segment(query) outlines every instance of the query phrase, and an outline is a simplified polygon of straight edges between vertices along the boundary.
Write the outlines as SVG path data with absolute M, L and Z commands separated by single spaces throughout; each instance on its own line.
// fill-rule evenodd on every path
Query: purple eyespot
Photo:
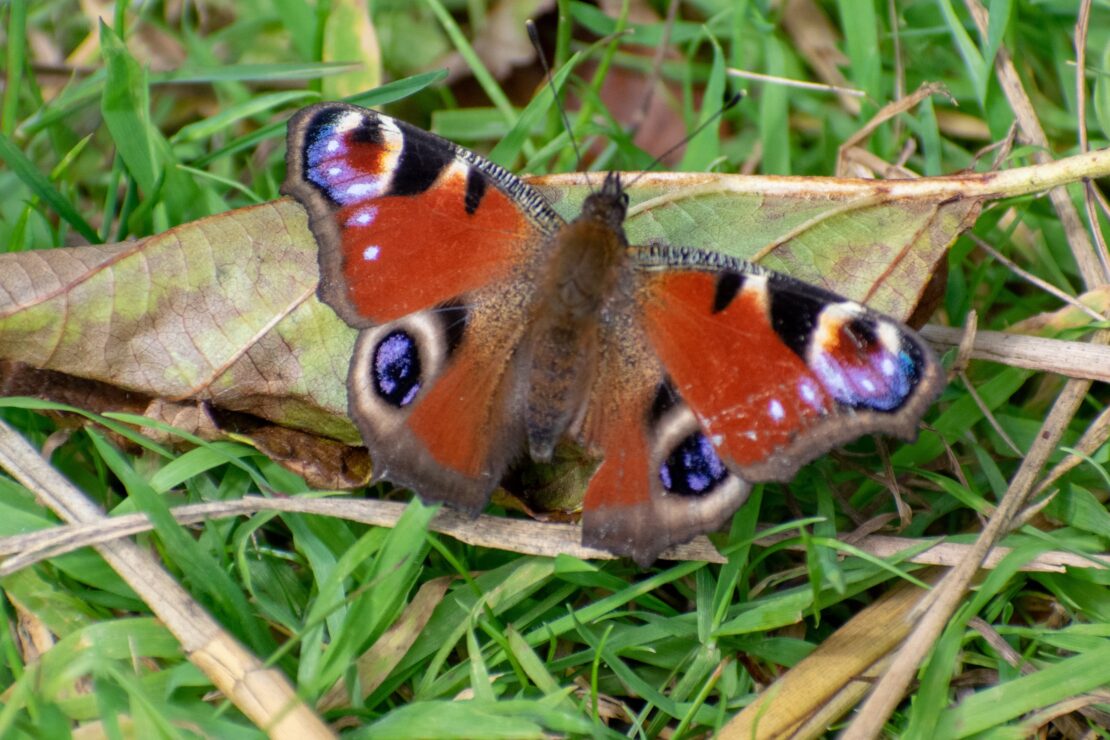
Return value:
M 383 338 L 374 349 L 372 377 L 375 390 L 380 397 L 392 406 L 402 408 L 412 403 L 421 387 L 422 370 L 419 352 L 416 342 L 412 336 L 403 330 L 394 330 Z
M 727 469 L 716 453 L 708 438 L 700 432 L 693 432 L 674 448 L 661 467 L 658 473 L 665 492 L 682 495 L 706 495 L 726 480 L 729 474 Z
M 354 165 L 352 161 L 356 154 L 352 146 L 369 137 L 372 144 L 379 143 L 378 127 L 358 113 L 350 110 L 321 112 L 320 118 L 314 121 L 305 144 L 305 177 L 319 187 L 331 200 L 341 205 L 348 205 L 376 198 L 383 194 L 388 180 L 383 174 L 366 171 Z
M 854 321 L 845 330 L 855 341 L 856 353 L 817 351 L 811 363 L 811 368 L 827 392 L 840 403 L 852 408 L 886 412 L 896 412 L 913 393 L 920 378 L 924 360 L 920 347 L 904 334 L 894 334 L 893 328 L 888 325 L 878 330 L 866 321 Z M 887 333 L 884 339 L 882 334 L 884 329 Z

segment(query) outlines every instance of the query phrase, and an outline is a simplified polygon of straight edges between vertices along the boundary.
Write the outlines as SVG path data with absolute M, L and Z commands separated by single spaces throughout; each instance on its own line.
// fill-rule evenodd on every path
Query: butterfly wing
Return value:
M 499 166 L 440 137 L 372 111 L 340 103 L 322 103 L 299 111 L 289 122 L 287 176 L 282 191 L 297 198 L 307 209 L 312 230 L 320 246 L 321 296 L 350 325 L 361 328 L 381 324 L 425 309 L 495 282 L 514 280 L 537 256 L 544 241 L 564 223 L 539 193 Z
M 663 364 L 648 342 L 649 338 L 630 290 L 616 291 L 604 309 L 599 330 L 599 354 L 595 380 L 578 436 L 584 446 L 599 453 L 603 459 L 588 485 L 583 504 L 583 543 L 631 557 L 646 568 L 665 548 L 721 526 L 746 499 L 751 486 L 730 471 L 714 450 L 693 411 L 670 381 Z
M 628 305 L 619 308 L 606 321 L 603 356 L 619 358 L 617 371 L 602 363 L 599 374 L 613 383 L 632 366 L 636 381 L 623 388 L 615 405 L 598 396 L 592 401 L 582 437 L 605 457 L 588 489 L 583 514 L 585 541 L 650 563 L 664 548 L 720 526 L 746 498 L 750 482 L 789 479 L 802 464 L 861 435 L 879 432 L 912 439 L 921 416 L 942 388 L 942 375 L 932 352 L 914 332 L 896 321 L 832 293 L 742 261 L 707 252 L 652 245 L 635 251 Z
M 348 377 L 349 409 L 372 455 L 376 476 L 410 487 L 426 498 L 450 501 L 472 511 L 482 508 L 522 437 L 514 408 L 519 402 L 519 349 L 533 295 L 529 274 L 535 270 L 550 236 L 564 224 L 542 196 L 502 168 L 439 137 L 374 112 L 341 103 L 325 103 L 300 110 L 289 124 L 286 193 L 296 197 L 308 211 L 310 226 L 320 246 L 320 297 L 360 333 Z
M 348 378 L 349 410 L 372 457 L 375 480 L 385 479 L 412 489 L 426 499 L 447 501 L 476 515 L 484 506 L 512 459 L 520 451 L 524 435 L 522 414 L 518 411 L 527 373 L 521 370 L 518 350 L 525 324 L 511 309 L 510 283 L 471 291 L 464 302 L 450 302 L 359 332 Z
M 828 291 L 742 261 L 700 251 L 654 246 L 639 251 L 640 275 L 638 301 L 649 340 L 679 392 L 686 398 L 719 452 L 735 472 L 748 481 L 788 480 L 802 464 L 861 435 L 878 432 L 912 440 L 922 414 L 942 389 L 942 373 L 930 349 L 912 330 L 892 319 Z

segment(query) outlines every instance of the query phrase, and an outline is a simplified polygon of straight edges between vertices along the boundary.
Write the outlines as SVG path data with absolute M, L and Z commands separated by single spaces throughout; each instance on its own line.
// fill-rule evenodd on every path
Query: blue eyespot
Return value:
M 708 438 L 699 431 L 688 436 L 674 448 L 661 467 L 659 473 L 660 480 L 666 492 L 675 494 L 700 496 L 709 493 L 728 478 L 729 472 L 714 450 Z
M 375 347 L 373 361 L 373 383 L 378 396 L 394 407 L 402 408 L 412 403 L 421 387 L 422 369 L 418 348 L 413 336 L 402 330 L 395 330 L 384 337 Z

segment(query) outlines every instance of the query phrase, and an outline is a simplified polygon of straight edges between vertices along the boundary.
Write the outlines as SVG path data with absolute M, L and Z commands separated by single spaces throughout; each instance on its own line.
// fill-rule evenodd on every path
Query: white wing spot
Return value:
M 356 111 L 350 110 L 342 115 L 337 122 L 336 129 L 341 132 L 346 133 L 358 127 L 362 121 L 362 115 Z
M 361 226 L 367 226 L 373 222 L 377 215 L 377 208 L 370 206 L 359 209 L 354 216 L 349 222 L 350 225 Z
M 772 399 L 769 403 L 768 410 L 771 417 L 774 421 L 779 422 L 785 418 L 785 411 L 781 402 L 777 399 Z
M 712 445 L 716 447 L 720 447 L 723 443 L 723 435 L 712 435 L 710 438 Z
M 348 187 L 346 191 L 346 195 L 354 197 L 360 197 L 370 195 L 376 195 L 377 191 L 376 184 L 370 183 L 355 183 Z
M 327 152 L 333 153 L 339 150 L 340 144 L 338 140 L 334 138 L 328 140 L 326 147 Z
M 329 176 L 334 177 L 339 176 L 342 172 L 342 168 L 336 166 L 332 166 L 327 171 Z
M 881 369 L 884 375 L 891 376 L 895 374 L 896 368 L 894 361 L 889 357 L 885 357 L 881 364 Z
M 365 248 L 363 252 L 363 259 L 366 261 L 373 261 L 377 260 L 380 254 L 380 247 L 376 245 L 372 245 Z
M 876 387 L 873 381 L 868 378 L 864 378 L 861 382 L 862 387 L 868 392 L 871 393 L 875 391 Z

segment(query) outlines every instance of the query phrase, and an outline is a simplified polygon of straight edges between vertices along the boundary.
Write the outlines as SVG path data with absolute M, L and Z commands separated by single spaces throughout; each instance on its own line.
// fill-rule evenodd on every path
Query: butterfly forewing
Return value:
M 283 191 L 298 198 L 308 209 L 312 229 L 321 247 L 321 297 L 351 325 L 360 327 L 380 324 L 428 308 L 492 283 L 514 280 L 536 260 L 546 239 L 564 223 L 537 192 L 503 169 L 437 136 L 374 112 L 339 103 L 324 103 L 299 111 L 289 123 L 288 175 Z

